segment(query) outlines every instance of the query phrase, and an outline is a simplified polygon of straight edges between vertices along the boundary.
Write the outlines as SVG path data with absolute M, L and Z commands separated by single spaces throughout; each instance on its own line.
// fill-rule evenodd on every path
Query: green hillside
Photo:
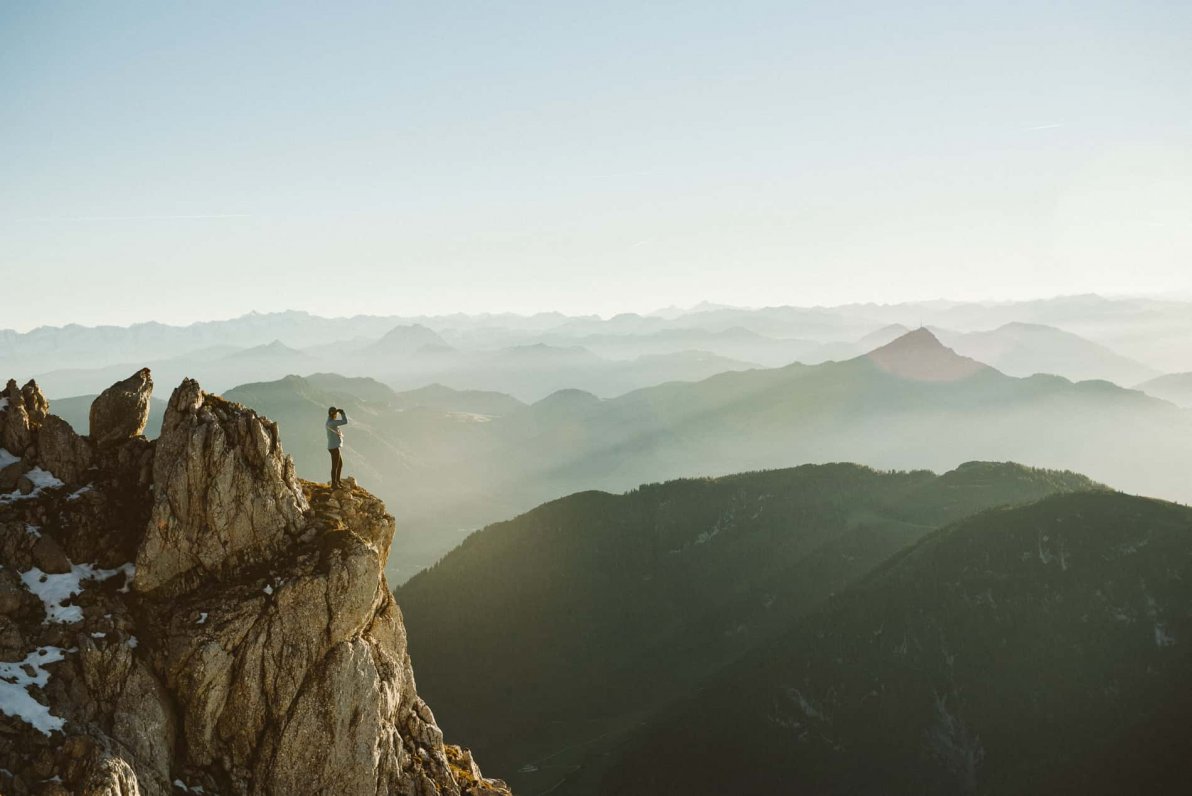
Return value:
M 1054 496 L 1025 507 L 988 511 L 931 535 L 729 670 L 632 743 L 600 792 L 611 795 L 658 794 L 888 793 L 892 794 L 1181 793 L 1192 775 L 1192 702 L 1187 684 L 1192 658 L 1192 508 L 1106 492 Z
M 786 630 L 795 619 L 937 527 L 991 506 L 1032 500 L 1056 492 L 1097 488 L 1085 477 L 1004 464 L 970 463 L 940 477 L 927 471 L 882 472 L 846 463 L 648 485 L 622 496 L 588 491 L 549 503 L 525 515 L 478 532 L 431 569 L 414 577 L 396 592 L 406 619 L 412 653 L 419 666 L 419 684 L 445 725 L 466 734 L 486 765 L 528 793 L 572 766 L 591 749 L 575 745 L 600 736 L 609 744 L 667 703 L 686 695 L 695 684 Z

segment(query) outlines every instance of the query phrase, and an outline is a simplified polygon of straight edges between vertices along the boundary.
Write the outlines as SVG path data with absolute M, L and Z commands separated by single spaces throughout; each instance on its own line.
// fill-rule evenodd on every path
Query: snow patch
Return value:
M 20 458 L 11 453 L 6 449 L 0 447 L 0 468 L 3 468 L 19 461 Z M 8 399 L 2 399 L 5 401 Z
M 33 483 L 34 488 L 28 495 L 22 495 L 19 490 L 4 494 L 0 494 L 0 504 L 35 498 L 45 489 L 61 487 L 66 485 L 51 473 L 39 467 L 35 467 L 23 475 Z
M 79 499 L 83 495 L 94 490 L 93 489 L 92 485 L 88 484 L 71 493 L 67 498 L 68 501 L 74 501 Z
M 267 595 L 272 595 L 274 592 L 272 585 L 266 584 L 263 589 L 264 593 Z
M 89 564 L 73 564 L 70 572 L 58 574 L 48 574 L 36 567 L 19 575 L 25 586 L 43 602 L 47 616 L 46 622 L 63 623 L 74 623 L 83 619 L 82 607 L 64 604 L 83 591 L 83 582 L 88 580 L 103 581 L 122 573 L 130 580 L 135 570 L 131 563 L 111 570 L 98 569 Z
M 207 620 L 208 616 L 208 612 L 201 612 L 196 624 L 203 625 Z
M 45 670 L 44 665 L 64 660 L 64 651 L 57 647 L 41 647 L 28 655 L 21 662 L 0 662 L 0 711 L 9 716 L 21 719 L 45 735 L 62 730 L 65 720 L 52 714 L 48 707 L 35 700 L 28 690 L 30 686 L 43 688 L 48 684 L 49 672 Z
M 48 471 L 40 467 L 34 467 L 25 475 L 34 485 L 36 490 L 47 488 L 55 488 L 65 486 L 63 482 Z

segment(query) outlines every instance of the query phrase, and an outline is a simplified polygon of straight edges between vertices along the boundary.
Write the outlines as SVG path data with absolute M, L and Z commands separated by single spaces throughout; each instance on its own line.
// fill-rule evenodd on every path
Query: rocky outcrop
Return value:
M 38 461 L 40 466 L 52 473 L 67 484 L 82 484 L 86 473 L 93 463 L 93 447 L 87 439 L 78 435 L 66 421 L 54 415 L 47 415 L 42 422 L 37 441 Z
M 16 381 L 10 379 L 4 391 L 0 395 L 0 404 L 4 407 L 0 425 L 0 446 L 17 456 L 23 455 L 32 443 L 35 430 L 39 428 L 47 413 L 48 403 L 35 381 L 31 380 L 22 387 L 18 389 Z
M 292 460 L 281 452 L 277 426 L 247 409 L 202 392 L 197 382 L 187 379 L 174 391 L 164 416 L 154 466 L 155 498 L 151 521 L 138 555 L 135 588 L 144 592 L 157 590 L 186 575 L 191 582 L 219 570 L 270 558 L 303 536 L 307 503 L 298 484 Z
M 144 371 L 103 393 L 92 412 L 92 438 L 81 437 L 25 392 L 1 410 L 0 426 L 28 430 L 19 464 L 38 481 L 29 495 L 0 494 L 0 793 L 162 794 L 184 792 L 215 794 L 414 794 L 418 796 L 499 796 L 510 793 L 501 781 L 484 778 L 467 751 L 446 744 L 430 709 L 417 694 L 402 618 L 382 573 L 395 525 L 382 503 L 348 479 L 340 490 L 298 480 L 273 423 L 186 380 L 173 392 L 157 442 L 139 436 L 152 382 Z
M 116 383 L 101 393 L 91 405 L 89 417 L 89 436 L 95 444 L 102 447 L 135 437 L 142 433 L 148 421 L 153 384 L 149 368 L 144 368 L 124 380 Z

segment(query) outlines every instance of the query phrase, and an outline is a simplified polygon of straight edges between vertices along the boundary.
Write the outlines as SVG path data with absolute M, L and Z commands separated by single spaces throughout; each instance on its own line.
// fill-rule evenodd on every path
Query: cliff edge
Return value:
M 419 796 L 502 796 L 511 793 L 503 782 L 483 777 L 467 750 L 445 744 L 432 712 L 417 694 L 402 618 L 382 573 L 395 525 L 380 501 L 350 481 L 340 491 L 298 479 L 275 424 L 186 380 L 172 393 L 158 440 L 143 438 L 153 380 L 147 368 L 103 392 L 91 407 L 89 432 L 83 436 L 53 414 L 34 381 L 20 388 L 11 380 L 0 395 L 0 792 L 8 794 L 411 794 Z

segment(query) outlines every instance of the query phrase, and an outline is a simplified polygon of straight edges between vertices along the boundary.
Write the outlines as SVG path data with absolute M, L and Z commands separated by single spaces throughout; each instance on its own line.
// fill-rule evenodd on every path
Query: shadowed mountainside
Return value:
M 684 697 L 708 676 L 787 629 L 792 621 L 940 525 L 991 506 L 1028 501 L 1057 492 L 1097 488 L 1085 477 L 1006 464 L 970 463 L 939 477 L 927 471 L 882 473 L 854 465 L 834 464 L 644 486 L 626 495 L 582 492 L 476 533 L 434 567 L 410 580 L 396 592 L 405 612 L 413 651 L 424 668 L 419 683 L 446 722 L 460 730 L 525 793 L 539 793 L 574 770 L 587 755 L 621 744 L 630 731 L 669 702 Z M 572 781 L 558 793 L 585 792 Z
M 1181 793 L 1192 774 L 1192 704 L 1186 682 L 1192 663 L 1192 508 L 1104 491 L 1054 496 L 1028 506 L 985 512 L 933 534 L 813 614 L 798 621 L 776 642 L 749 655 L 632 743 L 599 792 L 627 796 L 665 791 L 689 794 L 857 793 L 958 794 L 1082 793 Z

